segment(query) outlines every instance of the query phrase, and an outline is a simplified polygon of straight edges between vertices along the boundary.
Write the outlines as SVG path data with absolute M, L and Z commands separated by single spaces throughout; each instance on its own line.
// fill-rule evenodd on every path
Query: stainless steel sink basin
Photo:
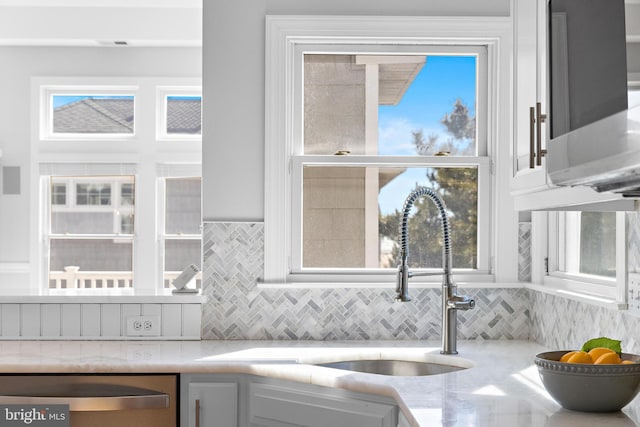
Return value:
M 317 366 L 329 367 L 332 368 L 366 373 L 395 376 L 423 376 L 443 374 L 466 369 L 465 367 L 429 362 L 377 359 L 379 360 L 351 360 L 317 364 Z

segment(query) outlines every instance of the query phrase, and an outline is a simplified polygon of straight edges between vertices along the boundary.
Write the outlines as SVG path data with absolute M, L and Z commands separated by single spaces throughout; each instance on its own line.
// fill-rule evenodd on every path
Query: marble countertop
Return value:
M 564 410 L 552 400 L 541 384 L 533 359 L 535 354 L 548 350 L 532 341 L 458 341 L 459 356 L 439 355 L 440 343 L 431 341 L 181 341 L 0 341 L 0 373 L 241 373 L 289 380 L 388 396 L 394 398 L 411 424 L 420 427 L 443 426 L 519 426 L 582 426 L 587 425 L 632 426 L 640 425 L 640 397 L 636 399 L 620 412 L 609 414 L 589 414 Z M 322 367 L 313 364 L 340 360 L 390 358 L 409 360 L 422 360 L 453 364 L 469 368 L 447 374 L 418 377 L 395 377 L 352 372 Z

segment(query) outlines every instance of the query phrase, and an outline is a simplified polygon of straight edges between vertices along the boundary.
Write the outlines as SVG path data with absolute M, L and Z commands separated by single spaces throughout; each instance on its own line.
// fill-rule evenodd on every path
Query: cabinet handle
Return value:
M 196 399 L 195 404 L 195 427 L 200 427 L 200 400 L 198 399 Z
M 530 139 L 529 162 L 529 168 L 534 170 L 535 166 L 535 150 L 536 150 L 534 133 L 535 131 L 535 121 L 536 123 L 535 115 L 536 117 L 535 107 L 530 107 Z
M 73 384 L 72 390 L 67 389 L 67 384 L 63 384 L 60 393 L 53 393 L 48 391 L 42 392 L 25 393 L 16 395 L 0 395 L 0 405 L 26 404 L 41 405 L 49 405 L 62 404 L 69 405 L 69 411 L 78 412 L 118 411 L 122 410 L 145 409 L 168 408 L 170 404 L 170 398 L 168 394 L 150 390 L 125 386 L 117 386 L 106 384 Z
M 536 165 L 541 167 L 542 163 L 542 157 L 546 155 L 547 151 L 546 149 L 542 149 L 542 128 L 541 130 L 542 123 L 546 121 L 546 114 L 542 114 L 541 109 L 541 103 L 537 101 L 536 106 L 536 130 L 537 134 L 536 136 L 537 140 L 536 159 Z

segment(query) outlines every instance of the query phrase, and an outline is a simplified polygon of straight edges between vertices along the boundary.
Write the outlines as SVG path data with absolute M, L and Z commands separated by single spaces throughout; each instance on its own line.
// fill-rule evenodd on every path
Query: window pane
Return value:
M 55 234 L 111 234 L 115 234 L 114 227 L 114 214 L 109 212 L 79 212 L 73 211 L 59 212 L 53 211 L 51 214 L 51 232 Z
M 195 264 L 201 271 L 201 243 L 200 239 L 171 239 L 165 241 L 165 271 L 181 272 L 182 271 L 191 264 Z
M 107 206 L 111 205 L 111 183 L 97 183 L 93 184 L 76 184 L 76 205 L 96 205 Z
M 580 273 L 612 277 L 616 277 L 616 216 L 615 212 L 581 212 L 580 229 Z
M 54 95 L 52 104 L 53 110 L 53 133 L 72 134 L 134 134 L 134 96 L 109 96 L 87 95 L 80 96 Z
M 413 55 L 409 56 L 388 55 L 384 56 L 306 54 L 304 60 L 304 154 L 332 154 L 343 151 L 355 154 L 406 155 L 432 155 L 443 153 L 454 155 L 476 155 L 476 99 L 477 63 L 476 56 Z M 372 73 L 377 71 L 378 79 L 367 79 L 367 73 Z
M 133 195 L 135 187 L 134 177 L 92 177 L 51 177 L 52 196 L 51 217 L 51 234 L 76 234 L 89 235 L 120 234 L 133 234 L 134 214 Z M 66 193 L 62 193 L 62 189 L 66 189 L 67 181 L 75 191 L 75 197 L 71 196 L 71 205 L 56 202 L 61 200 L 61 194 L 66 197 Z M 121 193 L 121 198 L 112 198 L 114 186 L 116 188 L 115 193 Z
M 66 205 L 66 199 L 67 187 L 65 183 L 54 183 L 51 187 L 51 201 L 52 205 Z
M 164 288 L 172 288 L 171 283 L 179 274 L 192 264 L 196 265 L 201 272 L 202 270 L 202 263 L 201 246 L 202 244 L 200 239 L 171 239 L 165 240 L 164 277 Z M 202 288 L 202 274 L 200 271 L 195 278 L 195 286 L 189 285 L 190 288 Z
M 167 110 L 166 121 L 167 127 L 166 131 L 168 135 L 201 135 L 201 96 L 168 96 L 166 99 Z
M 50 243 L 49 275 L 50 287 L 82 288 L 89 287 L 130 287 L 132 283 L 132 265 L 133 245 L 132 240 L 106 239 L 52 239 Z M 59 286 L 55 283 L 63 281 Z
M 165 234 L 194 234 L 199 235 L 201 224 L 201 178 L 170 178 L 166 179 L 165 230 Z
M 398 246 L 401 212 L 406 196 L 418 185 L 433 188 L 439 192 L 447 205 L 452 233 L 453 266 L 457 268 L 477 268 L 477 167 L 432 168 L 305 166 L 303 173 L 303 268 L 395 268 L 397 264 Z M 441 225 L 437 207 L 427 198 L 416 201 L 409 223 L 409 263 L 414 268 L 440 268 L 442 264 L 442 246 Z
M 122 183 L 120 187 L 121 191 L 121 196 L 120 203 L 123 205 L 133 205 L 134 203 L 134 185 L 131 183 Z

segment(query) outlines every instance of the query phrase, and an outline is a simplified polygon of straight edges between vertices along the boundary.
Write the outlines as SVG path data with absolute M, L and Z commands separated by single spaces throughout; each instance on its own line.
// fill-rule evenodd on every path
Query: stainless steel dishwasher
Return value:
M 19 405 L 25 407 L 32 405 L 69 405 L 69 426 L 74 427 L 136 427 L 157 426 L 175 427 L 177 423 L 177 375 L 170 374 L 146 375 L 142 374 L 130 375 L 86 375 L 51 375 L 35 374 L 31 375 L 0 375 L 0 405 Z

